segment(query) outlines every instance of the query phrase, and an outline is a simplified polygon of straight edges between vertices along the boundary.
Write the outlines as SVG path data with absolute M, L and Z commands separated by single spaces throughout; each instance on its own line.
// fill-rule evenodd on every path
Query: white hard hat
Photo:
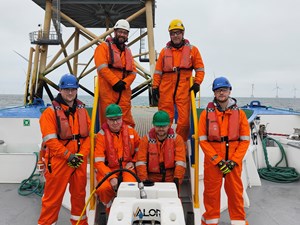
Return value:
M 128 21 L 125 20 L 125 19 L 121 19 L 117 21 L 114 27 L 114 29 L 123 29 L 128 31 L 129 33 L 130 29 L 130 26 L 128 22 Z

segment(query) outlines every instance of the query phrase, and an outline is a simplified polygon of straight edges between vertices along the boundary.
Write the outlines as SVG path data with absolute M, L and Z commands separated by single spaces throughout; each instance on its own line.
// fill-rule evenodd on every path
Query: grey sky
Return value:
M 278 97 L 300 97 L 300 46 L 299 42 L 300 38 L 300 1 L 296 0 L 254 0 L 250 1 L 232 0 L 188 0 L 184 1 L 176 0 L 157 0 L 155 37 L 155 49 L 159 52 L 169 39 L 167 28 L 171 20 L 175 18 L 181 19 L 186 27 L 185 38 L 198 47 L 200 51 L 205 65 L 206 75 L 201 88 L 201 96 L 211 96 L 211 83 L 216 76 L 227 76 L 233 85 L 232 96 L 243 97 L 250 97 L 253 83 L 254 87 L 254 96 L 261 97 L 275 97 L 277 92 L 276 85 L 279 87 L 278 92 Z M 1 47 L 0 94 L 22 94 L 24 90 L 27 62 L 14 52 L 14 50 L 28 58 L 30 46 L 35 47 L 30 44 L 28 33 L 38 29 L 37 24 L 42 23 L 44 16 L 43 10 L 30 0 L 6 1 L 2 3 L 0 10 L 1 15 L 0 26 L 1 31 L 0 42 Z M 141 81 L 137 79 L 135 84 Z M 63 28 L 63 32 L 68 29 Z

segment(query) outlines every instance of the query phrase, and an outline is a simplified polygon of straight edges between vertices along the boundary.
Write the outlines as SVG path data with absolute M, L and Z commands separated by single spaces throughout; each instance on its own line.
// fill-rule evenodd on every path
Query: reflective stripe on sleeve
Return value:
M 158 70 L 155 70 L 154 73 L 157 74 L 162 75 L 162 71 Z
M 105 162 L 105 157 L 95 157 L 95 161 L 94 159 L 95 163 L 100 162 Z
M 246 141 L 250 140 L 250 136 L 240 136 L 240 140 L 248 140 Z
M 207 136 L 205 135 L 201 136 L 199 136 L 199 141 L 203 141 L 207 140 Z
M 148 164 L 144 161 L 137 161 L 135 164 L 136 168 L 138 166 L 140 166 Z
M 177 161 L 176 160 L 175 165 L 183 166 L 182 167 L 186 168 L 186 163 L 183 161 Z
M 196 67 L 195 72 L 204 72 L 204 68 L 197 68 Z
M 43 139 L 43 142 L 45 142 L 51 139 L 57 138 L 57 134 L 55 133 L 51 134 L 46 135 Z
M 109 66 L 107 65 L 109 64 L 101 64 L 101 65 L 97 67 L 97 72 L 98 72 L 102 69 Z

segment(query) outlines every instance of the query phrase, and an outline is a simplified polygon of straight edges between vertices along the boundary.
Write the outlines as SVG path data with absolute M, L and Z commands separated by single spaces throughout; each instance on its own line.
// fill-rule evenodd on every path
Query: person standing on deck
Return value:
M 178 114 L 178 118 L 176 131 L 186 142 L 189 135 L 190 101 L 190 91 L 194 91 L 195 95 L 199 91 L 200 85 L 204 78 L 204 65 L 198 48 L 190 44 L 188 40 L 184 38 L 185 28 L 181 20 L 175 19 L 171 21 L 168 30 L 171 39 L 161 51 L 158 59 L 153 77 L 152 92 L 153 99 L 158 102 L 158 108 L 167 112 L 170 118 L 173 123 L 175 107 L 177 108 Z M 192 86 L 190 89 L 190 78 L 194 69 L 195 73 L 195 78 Z
M 135 168 L 134 163 L 140 140 L 138 133 L 134 129 L 123 122 L 122 117 L 123 115 L 120 106 L 111 103 L 106 109 L 106 122 L 102 125 L 102 129 L 98 132 L 96 137 L 95 154 L 94 153 L 95 160 L 96 178 L 98 183 L 109 173 L 119 169 L 125 168 L 135 172 Z M 127 182 L 136 182 L 136 180 L 129 172 L 119 172 L 109 177 L 96 191 L 96 192 L 101 202 L 105 205 L 107 214 L 109 214 L 111 205 L 119 185 L 122 181 Z
M 212 87 L 215 96 L 213 102 L 208 103 L 207 108 L 201 113 L 199 121 L 199 137 L 200 145 L 204 153 L 204 194 L 203 192 L 205 212 L 202 216 L 202 225 L 218 225 L 220 217 L 220 195 L 222 183 L 224 178 L 224 185 L 228 200 L 228 209 L 232 225 L 238 225 L 249 224 L 246 220 L 246 215 L 244 210 L 243 187 L 241 176 L 242 170 L 242 161 L 248 148 L 250 141 L 250 130 L 247 118 L 243 110 L 239 110 L 236 104 L 236 99 L 230 97 L 232 87 L 227 78 L 223 77 L 219 77 L 214 80 Z
M 137 171 L 137 174 L 142 181 L 161 182 L 174 182 L 178 188 L 182 182 L 184 177 L 186 166 L 186 155 L 185 144 L 181 136 L 176 134 L 171 127 L 170 122 L 170 118 L 167 112 L 160 110 L 154 114 L 152 123 L 154 127 L 150 130 L 148 134 L 144 136 L 141 140 L 137 157 L 136 167 Z
M 77 79 L 73 74 L 66 74 L 61 77 L 59 84 L 59 93 L 52 103 L 53 106 L 47 108 L 42 114 L 40 118 L 40 125 L 43 141 L 46 146 L 45 165 L 45 183 L 44 194 L 42 198 L 42 206 L 40 216 L 38 221 L 38 225 L 47 225 L 56 224 L 63 199 L 64 194 L 68 184 L 71 197 L 71 215 L 70 220 L 72 225 L 77 224 L 85 204 L 87 177 L 87 160 L 90 150 L 90 139 L 89 135 L 90 125 L 90 119 L 87 111 L 84 107 L 83 103 L 77 99 L 77 90 L 79 86 Z M 82 225 L 88 225 L 87 216 L 84 214 L 79 224 Z
M 125 42 L 127 42 L 130 29 L 129 23 L 123 19 L 119 19 L 114 26 L 114 38 L 108 37 L 105 42 L 100 44 L 96 49 L 94 55 L 94 59 L 97 70 L 99 83 L 99 96 L 100 118 L 100 125 L 106 122 L 105 111 L 107 106 L 113 103 L 117 104 L 121 107 L 123 114 L 123 119 L 125 123 L 135 128 L 135 124 L 131 112 L 131 86 L 136 76 L 136 69 L 130 49 L 126 46 Z

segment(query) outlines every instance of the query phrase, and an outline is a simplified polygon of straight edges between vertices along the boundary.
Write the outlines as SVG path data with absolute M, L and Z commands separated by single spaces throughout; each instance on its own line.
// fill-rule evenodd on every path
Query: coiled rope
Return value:
M 23 196 L 25 196 L 29 195 L 33 193 L 38 194 L 36 195 L 41 196 L 43 195 L 44 187 L 44 182 L 41 174 L 35 174 L 35 173 L 37 166 L 38 159 L 39 157 L 37 152 L 33 152 L 36 156 L 36 162 L 35 167 L 29 178 L 26 179 L 22 181 L 20 186 L 18 189 L 18 193 Z
M 258 169 L 258 172 L 261 178 L 274 182 L 281 183 L 290 183 L 299 180 L 300 176 L 296 169 L 288 166 L 288 163 L 284 149 L 280 142 L 268 136 L 262 140 L 262 144 L 264 153 L 265 160 L 267 167 L 265 168 Z M 274 167 L 270 165 L 268 157 L 267 148 L 267 144 L 266 144 L 268 140 L 271 140 L 275 142 L 278 146 L 281 152 L 281 158 Z M 285 160 L 286 167 L 281 167 L 277 166 L 284 160 Z

